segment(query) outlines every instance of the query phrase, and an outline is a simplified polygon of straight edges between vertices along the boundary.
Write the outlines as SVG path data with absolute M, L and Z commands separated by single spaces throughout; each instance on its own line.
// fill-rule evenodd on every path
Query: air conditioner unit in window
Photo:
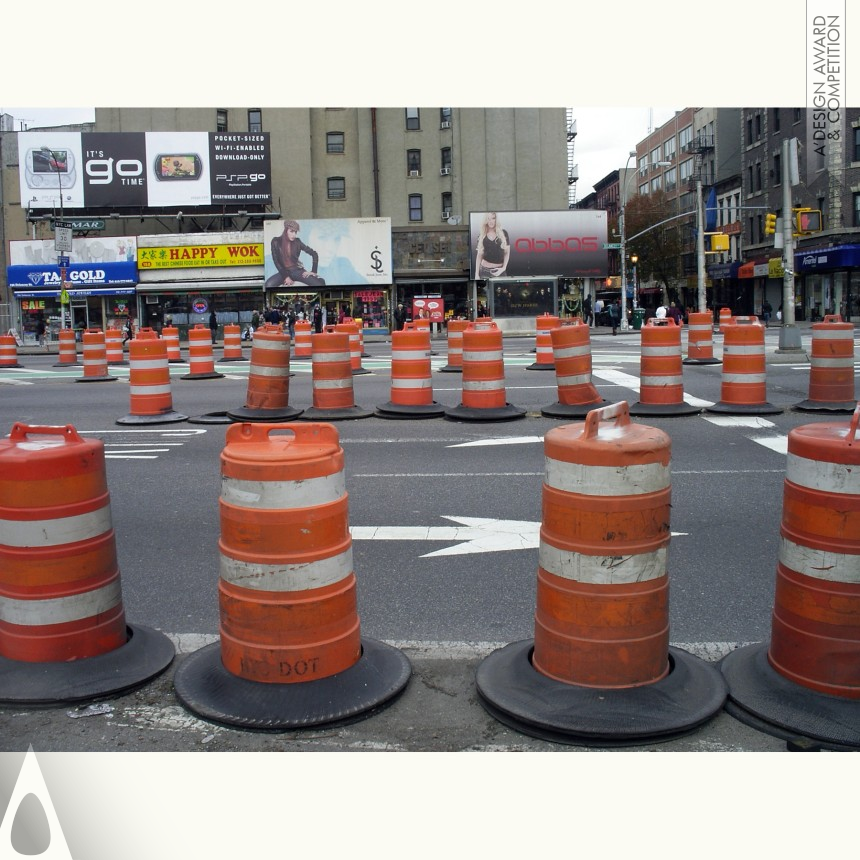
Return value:
M 449 209 L 444 209 L 442 212 L 442 219 L 447 221 L 451 216 L 453 210 Z
M 442 121 L 441 124 L 441 128 L 443 129 L 447 129 L 451 128 L 451 122 L 449 121 Z
M 416 177 L 420 176 L 420 171 L 418 170 L 410 170 L 409 173 L 410 177 Z
M 440 170 L 440 175 L 442 176 L 449 175 L 451 172 L 451 167 L 442 167 Z

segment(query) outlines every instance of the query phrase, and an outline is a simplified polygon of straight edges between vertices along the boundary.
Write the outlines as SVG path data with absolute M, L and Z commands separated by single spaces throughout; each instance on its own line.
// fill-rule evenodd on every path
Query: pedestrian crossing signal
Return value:
M 800 234 L 810 234 L 822 231 L 822 225 L 821 210 L 805 209 L 795 209 L 795 222 L 796 232 Z

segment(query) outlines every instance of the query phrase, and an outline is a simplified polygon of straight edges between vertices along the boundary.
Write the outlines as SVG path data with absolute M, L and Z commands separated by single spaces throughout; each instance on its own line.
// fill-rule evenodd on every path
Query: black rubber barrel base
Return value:
M 723 707 L 727 694 L 727 688 L 718 668 L 678 648 L 669 647 L 670 671 L 663 679 L 643 686 L 619 689 L 592 688 L 568 684 L 546 677 L 534 668 L 531 661 L 534 639 L 509 644 L 483 659 L 476 672 L 476 683 L 480 701 L 486 710 L 502 723 L 524 734 L 552 742 L 581 746 L 612 747 L 640 745 L 670 740 L 691 732 L 717 714 Z
M 728 654 L 717 664 L 728 684 L 729 696 L 725 708 L 728 713 L 740 721 L 764 733 L 792 742 L 813 741 L 821 748 L 840 750 L 860 750 L 860 699 L 848 699 L 815 691 L 795 683 L 777 672 L 770 664 L 767 656 L 769 642 L 740 648 Z
M 857 406 L 857 401 L 825 402 L 809 400 L 805 400 L 792 406 L 793 410 L 805 412 L 822 412 L 845 413 L 853 413 Z
M 358 406 L 335 408 L 328 408 L 312 407 L 305 410 L 302 416 L 303 419 L 317 421 L 328 421 L 358 419 L 373 417 L 374 413 Z
M 26 662 L 0 657 L 0 703 L 36 706 L 49 706 L 108 697 L 119 694 L 142 685 L 167 669 L 175 655 L 174 645 L 164 634 L 149 627 L 127 624 L 128 639 L 125 644 L 109 652 L 100 655 L 62 662 Z
M 411 676 L 411 665 L 407 657 L 396 648 L 375 640 L 362 638 L 362 652 L 358 662 L 345 671 L 317 680 L 287 684 L 263 683 L 242 678 L 231 673 L 221 664 L 221 642 L 216 642 L 193 653 L 180 664 L 174 676 L 175 691 L 182 706 L 210 722 L 252 730 L 275 731 L 343 725 L 367 718 L 392 702 L 405 688 Z
M 174 423 L 188 420 L 188 416 L 174 411 L 168 412 L 156 415 L 138 415 L 130 414 L 124 417 L 116 420 L 115 424 L 126 425 L 160 424 Z
M 719 413 L 733 415 L 754 415 L 777 414 L 784 412 L 783 408 L 774 406 L 767 402 L 759 404 L 737 404 L 721 401 L 711 406 L 706 407 L 704 411 L 710 413 Z
M 390 401 L 384 404 L 377 405 L 375 413 L 377 417 L 391 419 L 417 419 L 442 417 L 445 413 L 445 407 L 435 401 L 430 404 L 404 405 Z
M 281 408 L 262 409 L 243 407 L 227 411 L 226 416 L 236 422 L 270 422 L 274 423 L 291 420 L 302 414 L 302 410 L 289 406 Z
M 541 414 L 547 417 L 568 418 L 583 418 L 587 416 L 589 412 L 603 407 L 609 404 L 609 401 L 602 399 L 596 402 L 585 404 L 563 404 L 559 402 L 546 407 L 541 408 Z
M 698 414 L 702 411 L 701 407 L 685 403 L 667 404 L 647 404 L 640 401 L 628 407 L 630 416 L 659 416 L 694 415 Z
M 466 407 L 462 405 L 445 409 L 445 417 L 451 420 L 470 421 L 503 421 L 524 418 L 527 411 L 509 404 L 502 407 L 480 408 Z

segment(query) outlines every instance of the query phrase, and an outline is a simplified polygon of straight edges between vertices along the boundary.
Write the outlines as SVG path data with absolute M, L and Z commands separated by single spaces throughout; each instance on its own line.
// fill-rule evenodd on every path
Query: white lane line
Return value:
M 640 393 L 640 378 L 609 368 L 592 369 L 592 376 L 610 383 L 628 388 L 637 393 Z M 712 401 L 697 398 L 685 392 L 683 396 L 684 402 L 692 406 L 705 408 L 714 405 Z

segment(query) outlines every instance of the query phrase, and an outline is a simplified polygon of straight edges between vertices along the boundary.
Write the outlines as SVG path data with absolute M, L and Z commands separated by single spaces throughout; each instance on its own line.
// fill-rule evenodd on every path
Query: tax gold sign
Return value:
M 173 246 L 138 248 L 137 263 L 139 269 L 159 269 L 263 265 L 263 243 L 258 243 L 241 244 Z

